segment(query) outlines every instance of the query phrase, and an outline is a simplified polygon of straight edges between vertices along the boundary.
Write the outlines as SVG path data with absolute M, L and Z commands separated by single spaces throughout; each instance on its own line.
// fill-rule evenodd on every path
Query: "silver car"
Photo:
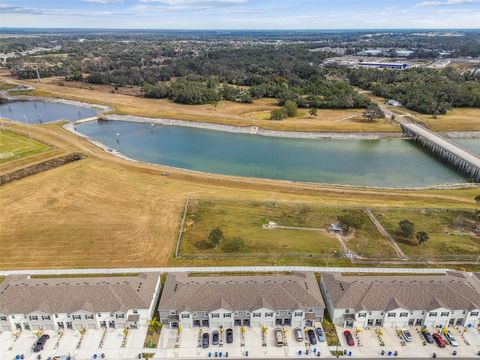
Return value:
M 302 342 L 304 340 L 303 333 L 302 329 L 301 329 L 297 327 L 297 328 L 294 329 L 294 333 L 296 341 L 298 342 Z
M 401 332 L 403 337 L 406 342 L 412 342 L 413 340 L 413 338 L 409 330 L 407 329 L 403 329 Z
M 458 343 L 456 339 L 450 331 L 448 331 L 445 335 L 445 337 L 451 346 L 456 347 L 458 346 Z

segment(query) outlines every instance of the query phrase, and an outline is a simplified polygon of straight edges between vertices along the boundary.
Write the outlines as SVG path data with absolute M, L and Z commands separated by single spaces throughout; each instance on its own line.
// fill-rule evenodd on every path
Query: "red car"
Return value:
M 355 344 L 354 339 L 350 331 L 346 330 L 345 330 L 343 334 L 344 334 L 346 341 L 349 346 L 354 346 Z
M 432 335 L 435 341 L 440 348 L 444 348 L 446 346 L 446 342 L 442 337 L 441 335 L 437 333 L 433 333 Z

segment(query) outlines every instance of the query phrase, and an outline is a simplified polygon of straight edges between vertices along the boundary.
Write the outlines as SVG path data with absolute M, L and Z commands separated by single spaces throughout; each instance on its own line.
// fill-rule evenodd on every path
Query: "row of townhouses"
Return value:
M 346 327 L 364 327 L 379 326 L 393 328 L 402 328 L 408 326 L 433 326 L 463 325 L 469 327 L 479 326 L 480 300 L 480 283 L 474 275 L 458 272 L 448 272 L 444 275 L 423 276 L 346 276 L 339 273 L 322 274 L 320 286 L 329 314 L 336 325 Z
M 136 276 L 118 277 L 48 278 L 33 278 L 25 276 L 9 276 L 0 285 L 0 330 L 48 330 L 94 328 L 134 328 L 147 323 L 154 314 L 160 288 L 160 277 L 158 273 L 141 273 Z
M 84 328 L 132 328 L 148 325 L 148 321 L 158 313 L 163 326 L 174 328 L 251 326 L 251 327 L 283 325 L 297 327 L 312 325 L 323 320 L 325 308 L 335 324 L 344 327 L 361 327 L 380 326 L 387 327 L 463 325 L 469 327 L 480 327 L 480 279 L 471 274 L 460 272 L 448 272 L 444 275 L 428 276 L 415 275 L 395 276 L 374 276 L 344 275 L 340 273 L 325 273 L 321 275 L 320 288 L 314 272 L 296 272 L 291 274 L 230 276 L 201 276 L 184 273 L 169 273 L 161 290 L 160 273 L 142 273 L 130 276 L 57 278 L 34 278 L 26 276 L 9 276 L 0 285 L 0 331 L 77 329 Z

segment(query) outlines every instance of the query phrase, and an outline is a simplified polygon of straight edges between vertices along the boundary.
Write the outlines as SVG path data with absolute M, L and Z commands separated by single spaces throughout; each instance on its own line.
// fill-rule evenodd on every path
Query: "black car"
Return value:
M 226 342 L 230 344 L 231 343 L 233 343 L 233 330 L 230 328 L 226 330 Z
M 425 339 L 427 343 L 434 343 L 434 339 L 431 333 L 425 330 L 426 331 L 422 331 L 422 334 Z
M 207 333 L 203 333 L 202 336 L 202 348 L 208 348 L 209 346 L 209 334 Z
M 212 332 L 212 345 L 218 345 L 219 343 L 219 332 L 215 330 L 215 331 Z
M 46 342 L 49 338 L 50 336 L 47 334 L 43 334 L 45 335 L 40 336 L 33 346 L 33 351 L 35 352 L 39 352 L 43 350 Z
M 310 344 L 313 345 L 317 344 L 317 342 L 314 330 L 310 329 L 307 333 Z

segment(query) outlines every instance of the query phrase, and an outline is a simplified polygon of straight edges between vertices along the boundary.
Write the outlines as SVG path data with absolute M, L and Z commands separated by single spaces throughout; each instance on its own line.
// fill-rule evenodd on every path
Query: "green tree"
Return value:
M 384 114 L 377 104 L 372 104 L 368 105 L 366 110 L 363 113 L 363 117 L 369 121 L 370 122 L 372 122 L 378 119 L 384 118 Z
M 423 243 L 428 241 L 429 239 L 429 234 L 424 231 L 418 231 L 416 234 L 416 238 L 418 242 L 419 245 Z
M 408 238 L 412 238 L 415 232 L 415 224 L 412 222 L 408 220 L 404 219 L 405 220 L 401 220 L 398 224 L 399 226 L 399 230 L 403 237 Z
M 292 100 L 287 100 L 285 103 L 284 108 L 288 117 L 292 117 L 296 116 L 298 112 L 298 108 L 296 103 Z
M 310 116 L 313 117 L 317 116 L 317 112 L 318 113 L 316 108 L 310 108 L 309 111 L 308 110 Z
M 210 233 L 208 237 L 208 242 L 214 246 L 215 247 L 216 247 L 223 241 L 224 237 L 222 230 L 218 228 L 214 228 Z
M 236 253 L 242 251 L 245 247 L 246 246 L 245 241 L 241 238 L 234 238 L 234 239 L 227 241 L 224 242 L 222 246 L 222 251 L 226 253 Z
M 363 226 L 364 222 L 364 218 L 359 213 L 355 212 L 350 212 L 338 216 L 338 220 L 340 224 L 341 227 L 347 232 L 352 228 L 356 229 L 360 229 Z
M 270 118 L 272 120 L 282 120 L 286 118 L 286 114 L 284 110 L 282 109 L 275 109 L 271 111 Z

